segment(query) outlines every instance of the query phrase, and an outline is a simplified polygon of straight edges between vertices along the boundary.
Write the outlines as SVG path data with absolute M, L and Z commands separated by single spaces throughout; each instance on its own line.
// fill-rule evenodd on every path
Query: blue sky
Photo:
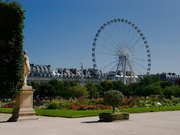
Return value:
M 149 44 L 151 52 L 152 64 L 151 73 L 174 72 L 180 74 L 180 33 L 180 0 L 16 0 L 21 3 L 24 9 L 26 10 L 25 15 L 26 16 L 24 34 L 25 37 L 24 42 L 24 49 L 28 51 L 29 53 L 30 62 L 36 64 L 47 65 L 49 64 L 53 67 L 80 68 L 80 63 L 82 63 L 85 68 L 92 68 L 91 54 L 93 39 L 99 27 L 105 22 L 115 18 L 126 19 L 131 21 L 137 25 L 143 32 Z M 96 62 L 100 64 L 100 61 Z

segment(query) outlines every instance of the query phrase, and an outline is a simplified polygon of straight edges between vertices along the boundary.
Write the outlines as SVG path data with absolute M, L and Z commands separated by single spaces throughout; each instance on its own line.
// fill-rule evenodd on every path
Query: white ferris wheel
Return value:
M 123 19 L 114 19 L 109 21 L 108 21 L 101 26 L 100 27 L 96 33 L 93 41 L 92 50 L 92 56 L 93 68 L 97 70 L 97 69 L 102 71 L 102 72 L 107 74 L 104 77 L 104 79 L 122 80 L 125 83 L 136 82 L 136 79 L 138 75 L 148 75 L 150 74 L 151 66 L 151 58 L 150 49 L 147 41 L 143 33 L 135 24 L 130 21 Z

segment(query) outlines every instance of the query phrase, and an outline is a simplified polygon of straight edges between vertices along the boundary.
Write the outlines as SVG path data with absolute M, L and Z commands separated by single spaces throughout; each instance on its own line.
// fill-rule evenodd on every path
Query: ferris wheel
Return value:
M 125 83 L 136 82 L 138 75 L 148 75 L 150 74 L 151 66 L 151 58 L 150 49 L 147 41 L 143 33 L 135 24 L 130 21 L 123 19 L 115 19 L 108 21 L 105 23 L 100 27 L 95 35 L 93 42 L 92 49 L 92 56 L 93 68 L 97 70 L 101 70 L 105 74 L 104 79 L 122 80 Z

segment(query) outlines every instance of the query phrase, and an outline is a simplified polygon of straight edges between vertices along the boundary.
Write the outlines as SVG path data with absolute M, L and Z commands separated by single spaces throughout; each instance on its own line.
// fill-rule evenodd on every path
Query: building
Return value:
M 47 81 L 54 79 L 68 81 L 76 81 L 80 83 L 94 82 L 98 82 L 101 81 L 102 76 L 103 76 L 102 72 L 99 70 L 91 69 L 93 68 L 84 69 L 80 68 L 82 69 L 69 68 L 71 69 L 65 68 L 53 68 L 49 65 L 40 65 L 30 64 L 31 70 L 31 71 L 28 77 L 28 81 L 34 81 L 38 82 Z

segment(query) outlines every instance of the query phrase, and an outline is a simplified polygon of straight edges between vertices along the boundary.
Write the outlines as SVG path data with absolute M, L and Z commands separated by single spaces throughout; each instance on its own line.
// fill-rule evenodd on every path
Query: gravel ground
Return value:
M 103 122 L 98 122 L 98 117 L 73 118 L 68 118 L 48 117 L 44 117 L 40 116 L 39 115 L 38 120 L 30 120 L 15 122 L 4 122 L 12 115 L 6 114 L 0 114 L 0 135 L 180 135 L 180 111 L 171 111 L 167 112 L 160 112 L 146 113 L 134 114 L 130 114 L 130 120 L 111 122 L 107 123 Z

